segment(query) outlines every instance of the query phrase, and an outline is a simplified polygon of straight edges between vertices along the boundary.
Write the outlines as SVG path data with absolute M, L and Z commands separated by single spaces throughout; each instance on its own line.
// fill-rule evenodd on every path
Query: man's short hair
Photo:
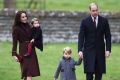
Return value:
M 96 5 L 98 9 L 98 5 L 94 2 L 92 3 L 90 3 L 89 8 L 91 11 L 91 6 Z

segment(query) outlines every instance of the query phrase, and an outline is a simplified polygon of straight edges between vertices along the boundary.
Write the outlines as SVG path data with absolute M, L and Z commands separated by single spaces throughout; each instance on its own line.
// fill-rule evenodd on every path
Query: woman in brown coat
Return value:
M 32 80 L 32 77 L 39 76 L 40 76 L 40 72 L 37 58 L 35 48 L 33 45 L 32 51 L 32 55 L 28 57 L 22 57 L 26 54 L 24 53 L 27 53 L 27 48 L 28 44 L 30 41 L 30 26 L 27 21 L 28 19 L 27 15 L 25 11 L 18 11 L 16 14 L 14 22 L 12 34 L 13 42 L 12 55 L 15 60 L 19 62 L 20 62 L 21 72 L 21 78 L 25 80 Z M 17 52 L 17 45 L 19 42 L 19 55 Z

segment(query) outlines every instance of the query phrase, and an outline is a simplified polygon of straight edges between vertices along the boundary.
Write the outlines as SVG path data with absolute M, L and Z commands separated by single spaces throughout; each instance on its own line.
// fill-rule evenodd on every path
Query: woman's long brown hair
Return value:
M 19 26 L 21 23 L 21 14 L 24 13 L 26 14 L 27 18 L 28 18 L 26 11 L 18 11 L 15 16 L 14 20 L 14 24 L 13 25 L 12 30 L 14 30 L 14 28 Z

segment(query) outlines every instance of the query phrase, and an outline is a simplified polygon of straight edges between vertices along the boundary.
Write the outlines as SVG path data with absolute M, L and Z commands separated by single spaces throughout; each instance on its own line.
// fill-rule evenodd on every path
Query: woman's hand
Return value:
M 17 57 L 15 56 L 13 56 L 14 60 L 18 62 L 19 61 Z
M 33 40 L 29 41 L 33 43 L 34 41 L 34 39 L 31 39 Z

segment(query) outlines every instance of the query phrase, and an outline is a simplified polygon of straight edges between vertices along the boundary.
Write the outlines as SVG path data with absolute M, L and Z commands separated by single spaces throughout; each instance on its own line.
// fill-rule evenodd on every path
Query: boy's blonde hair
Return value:
M 63 49 L 63 53 L 66 53 L 70 55 L 72 53 L 72 49 L 70 47 L 66 47 Z
M 32 26 L 34 22 L 34 21 L 38 21 L 40 23 L 39 19 L 37 18 L 33 18 L 31 21 Z

